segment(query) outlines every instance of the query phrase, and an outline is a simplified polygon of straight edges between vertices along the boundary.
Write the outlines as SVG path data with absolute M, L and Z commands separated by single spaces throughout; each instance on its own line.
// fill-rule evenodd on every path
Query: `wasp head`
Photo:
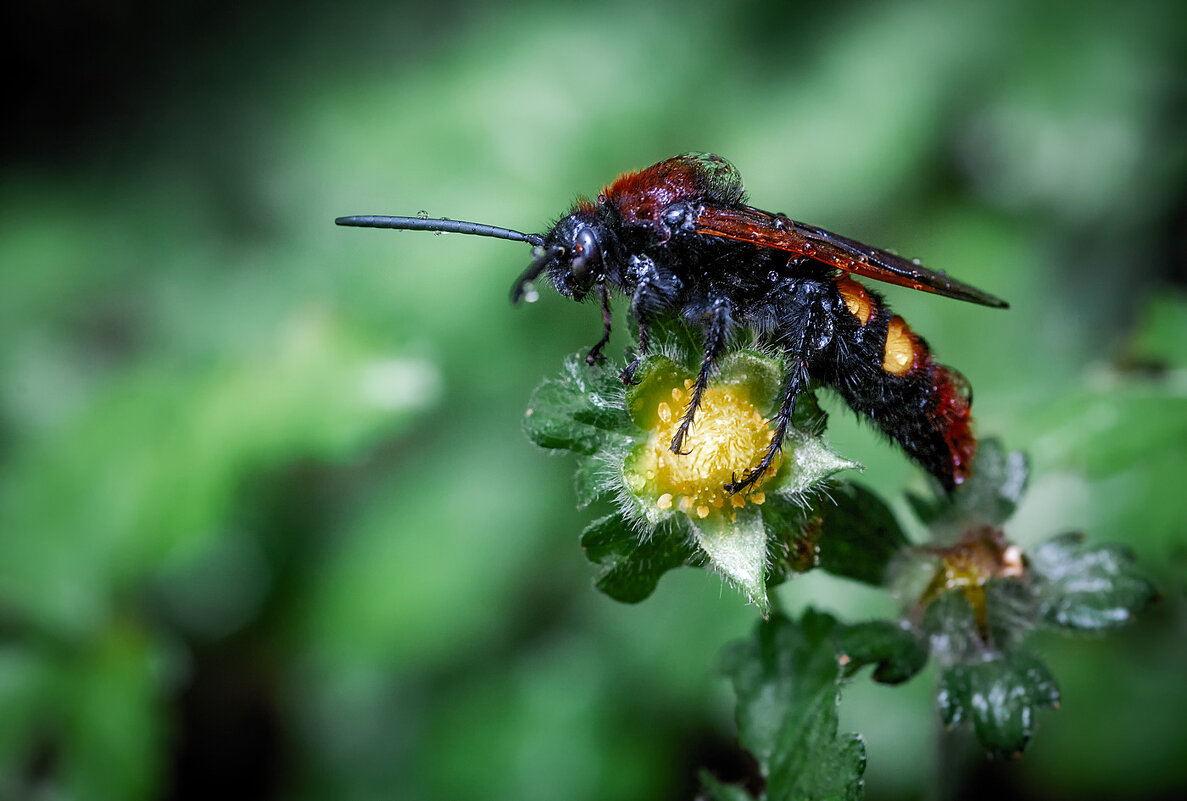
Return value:
M 530 282 L 547 270 L 548 278 L 561 295 L 581 301 L 595 284 L 605 279 L 604 269 L 605 253 L 603 241 L 603 226 L 588 215 L 574 213 L 560 220 L 544 238 L 543 244 L 536 249 L 534 260 L 512 288 L 512 301 L 517 302 L 527 294 Z

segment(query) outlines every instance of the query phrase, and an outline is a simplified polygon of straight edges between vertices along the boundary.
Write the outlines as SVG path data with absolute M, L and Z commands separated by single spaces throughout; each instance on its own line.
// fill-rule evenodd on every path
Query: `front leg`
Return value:
M 591 348 L 586 357 L 587 365 L 592 365 L 605 359 L 601 351 L 609 340 L 611 334 L 612 316 L 609 291 L 604 282 L 598 284 L 601 301 L 603 328 L 603 334 L 600 340 Z
M 713 369 L 727 342 L 731 327 L 731 315 L 729 302 L 722 298 L 715 298 L 708 314 L 709 319 L 704 331 L 704 340 L 705 350 L 700 370 L 692 389 L 692 393 L 681 423 L 674 436 L 670 448 L 676 454 L 688 453 L 681 450 L 683 442 L 693 422 Z
M 649 326 L 653 313 L 672 306 L 682 286 L 680 281 L 674 274 L 658 265 L 654 260 L 647 256 L 635 255 L 631 257 L 627 274 L 634 287 L 630 309 L 638 327 L 639 346 L 634 359 L 620 374 L 619 378 L 625 384 L 631 384 L 636 370 L 649 351 Z
M 647 355 L 649 348 L 649 330 L 645 321 L 640 319 L 638 323 L 638 332 L 639 344 L 638 349 L 634 358 L 620 374 L 619 379 L 623 384 L 630 385 L 634 383 L 633 378 L 635 372 L 641 363 L 642 359 Z

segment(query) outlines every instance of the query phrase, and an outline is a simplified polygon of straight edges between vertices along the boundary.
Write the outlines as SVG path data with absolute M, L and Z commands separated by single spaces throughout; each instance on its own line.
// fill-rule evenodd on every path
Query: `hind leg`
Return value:
M 781 341 L 783 356 L 787 366 L 780 395 L 779 407 L 772 421 L 774 425 L 771 442 L 759 463 L 742 478 L 725 485 L 724 489 L 731 494 L 745 490 L 763 478 L 780 452 L 794 413 L 796 400 L 799 394 L 808 388 L 812 375 L 811 367 L 834 342 L 836 330 L 831 285 L 806 281 L 791 288 L 792 300 L 785 312 L 787 324 Z
M 789 425 L 794 413 L 796 397 L 806 389 L 809 382 L 809 377 L 806 365 L 802 360 L 792 365 L 785 375 L 780 398 L 780 406 L 773 420 L 774 428 L 771 442 L 759 463 L 740 480 L 724 485 L 725 491 L 732 494 L 745 490 L 764 476 L 780 451 Z

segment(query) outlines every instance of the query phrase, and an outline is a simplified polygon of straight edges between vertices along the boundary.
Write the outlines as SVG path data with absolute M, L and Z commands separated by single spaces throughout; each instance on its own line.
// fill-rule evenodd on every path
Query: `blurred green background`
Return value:
M 501 10 L 454 3 L 31 3 L 3 11 L 4 71 L 17 79 L 0 144 L 0 798 L 673 799 L 693 796 L 697 766 L 736 771 L 730 693 L 713 668 L 720 646 L 750 630 L 755 612 L 705 571 L 677 570 L 644 605 L 626 608 L 596 594 L 576 537 L 590 515 L 574 511 L 569 461 L 533 449 L 518 423 L 531 388 L 599 334 L 598 312 L 552 297 L 516 310 L 505 299 L 527 248 L 478 238 L 338 229 L 331 219 L 349 213 L 433 214 L 537 230 L 618 174 L 690 149 L 720 152 L 741 170 L 753 203 L 909 254 L 1012 301 L 1007 313 L 889 289 L 895 307 L 975 386 L 979 429 L 1033 455 L 1033 489 L 1007 533 L 1026 545 L 1071 528 L 1133 546 L 1164 597 L 1137 625 L 1101 640 L 1040 642 L 1065 690 L 1062 710 L 1044 715 L 1032 749 L 1010 765 L 970 759 L 953 779 L 954 795 L 1032 798 L 1181 798 L 1187 790 L 1187 356 L 1187 125 L 1187 12 L 1177 0 L 1122 3 L 944 2 L 537 4 Z M 870 799 L 934 798 L 939 767 L 930 675 L 894 689 L 857 681 L 846 693 L 841 725 L 868 736 Z M 870 467 L 863 480 L 891 496 L 924 485 L 919 473 L 833 401 L 833 444 Z M 853 620 L 895 611 L 888 595 L 812 574 L 780 591 L 789 609 L 813 603 Z

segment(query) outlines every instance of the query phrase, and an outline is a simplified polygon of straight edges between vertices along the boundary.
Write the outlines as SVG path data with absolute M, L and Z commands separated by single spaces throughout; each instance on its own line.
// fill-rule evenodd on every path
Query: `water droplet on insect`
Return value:
M 775 271 L 770 271 L 768 274 L 768 279 L 773 282 L 777 281 L 779 277 L 778 273 Z
M 921 266 L 922 263 L 920 258 L 916 257 L 911 260 L 913 264 L 918 265 L 916 266 Z
M 425 210 L 422 209 L 417 212 L 416 216 L 421 219 L 429 219 L 429 213 Z
M 528 303 L 536 303 L 539 299 L 539 294 L 534 285 L 529 283 L 524 287 L 523 300 Z
M 814 251 L 814 247 L 809 243 L 805 243 L 802 247 L 804 253 L 809 254 Z

